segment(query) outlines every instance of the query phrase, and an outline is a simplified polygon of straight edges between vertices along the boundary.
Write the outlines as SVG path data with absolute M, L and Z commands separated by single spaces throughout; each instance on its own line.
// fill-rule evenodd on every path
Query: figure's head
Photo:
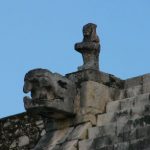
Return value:
M 97 37 L 98 38 L 96 34 L 96 27 L 98 26 L 92 23 L 90 23 L 86 24 L 83 28 L 83 35 L 84 37 L 83 41 L 86 42 L 93 42 L 97 41 Z
M 95 29 L 96 31 L 96 27 L 97 27 L 95 24 L 89 23 L 84 26 L 83 27 L 83 35 L 86 36 L 90 36 Z

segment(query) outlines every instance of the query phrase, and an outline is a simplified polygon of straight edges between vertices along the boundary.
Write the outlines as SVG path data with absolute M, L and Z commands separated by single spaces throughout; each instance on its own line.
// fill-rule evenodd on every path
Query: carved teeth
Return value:
M 25 102 L 33 100 L 28 96 L 25 96 L 23 99 L 24 103 Z
M 24 104 L 25 109 L 29 109 L 27 108 L 31 107 L 32 103 L 31 101 L 32 99 L 28 96 L 26 96 L 23 98 Z

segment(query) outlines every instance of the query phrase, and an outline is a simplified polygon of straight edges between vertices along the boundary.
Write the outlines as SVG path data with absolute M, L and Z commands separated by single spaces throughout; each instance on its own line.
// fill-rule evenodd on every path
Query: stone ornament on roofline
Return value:
M 37 69 L 34 69 L 29 71 L 25 76 L 24 81 L 24 85 L 23 89 L 24 93 L 31 93 L 31 97 L 27 96 L 24 97 L 24 106 L 27 111 L 33 112 L 36 114 L 40 114 L 48 117 L 55 118 L 63 118 L 67 116 L 73 116 L 74 114 L 73 103 L 76 93 L 76 89 L 74 84 L 72 81 L 61 75 L 56 73 L 52 73 L 52 72 L 46 69 L 42 69 L 41 68 Z
M 83 41 L 79 43 L 76 43 L 75 46 L 75 50 L 82 54 L 84 64 L 82 66 L 78 67 L 78 70 L 90 69 L 99 70 L 99 59 L 100 47 L 100 43 L 99 38 L 96 33 L 96 27 L 98 26 L 92 23 L 90 23 L 86 24 L 83 28 Z

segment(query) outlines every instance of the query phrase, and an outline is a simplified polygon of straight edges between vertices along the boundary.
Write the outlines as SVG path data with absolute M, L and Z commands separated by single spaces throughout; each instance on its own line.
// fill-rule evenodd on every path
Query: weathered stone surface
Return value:
M 89 122 L 89 121 L 93 124 L 91 125 L 96 125 L 97 119 L 96 121 L 96 116 L 92 114 L 87 114 L 83 115 L 82 113 L 78 113 L 75 118 L 75 119 L 74 123 L 77 124 L 83 124 L 81 123 Z
M 149 93 L 145 93 L 147 94 L 142 94 L 135 97 L 128 98 L 123 100 L 119 100 L 114 102 L 110 102 L 108 103 L 106 108 L 107 112 L 115 112 L 119 110 L 123 110 L 135 107 L 141 109 L 138 107 L 146 107 L 143 105 L 148 105 L 150 101 L 149 97 Z
M 93 125 L 89 122 L 82 124 L 77 126 L 70 135 L 69 134 L 68 140 L 78 140 L 76 139 L 81 140 L 89 138 L 88 137 L 88 128 L 89 128 Z
M 125 89 L 119 90 L 120 89 L 116 89 L 117 92 L 119 92 L 115 94 L 114 100 L 119 100 L 132 97 L 136 97 L 135 96 L 143 94 L 148 93 L 150 92 L 150 83 L 144 83 L 143 81 L 143 84 L 129 87 Z
M 143 94 L 142 89 L 142 85 L 138 85 L 136 86 L 130 87 L 125 90 L 125 97 L 123 98 L 127 98 L 132 97 L 142 94 Z
M 108 146 L 112 147 L 110 146 L 118 142 L 118 139 L 114 136 L 104 136 L 102 137 L 101 137 L 93 139 L 84 140 L 80 142 L 79 143 L 79 150 L 81 149 L 82 150 L 97 150 L 101 149 L 100 150 L 104 148 L 106 147 L 104 146 Z
M 9 148 L 11 149 L 17 147 L 17 141 L 15 139 L 11 144 Z M 1 146 L 1 145 L 0 144 L 0 146 Z
M 150 82 L 146 84 L 143 84 L 142 88 L 142 92 L 145 93 L 150 93 Z
M 146 107 L 143 105 L 147 105 L 150 104 L 150 94 L 148 93 L 149 94 L 144 94 L 137 96 L 133 98 L 126 99 L 125 101 L 120 101 L 121 108 L 122 110 L 131 108 L 135 108 L 133 107 L 141 109 L 141 107 L 145 107 L 144 108 Z
M 74 141 L 70 141 L 63 144 L 60 149 L 63 150 L 77 150 L 78 140 L 72 140 Z
M 114 149 L 112 150 L 129 150 L 129 142 L 125 142 L 123 143 L 119 143 L 114 145 Z
M 51 145 L 60 144 L 65 142 L 68 137 L 69 137 L 72 132 L 74 128 L 73 127 L 69 127 L 71 128 L 68 128 L 61 130 L 54 131 L 52 134 L 53 134 L 53 136 L 50 142 L 48 143 Z
M 87 139 L 89 140 L 85 140 L 79 141 L 79 150 L 94 150 L 92 146 L 93 142 L 93 139 Z
M 72 118 L 58 119 L 56 120 L 47 118 L 46 120 L 45 118 L 45 126 L 46 132 L 48 132 L 56 130 L 60 130 L 66 128 L 67 128 L 74 125 L 74 122 Z
M 32 149 L 38 141 L 43 135 L 41 134 L 44 129 L 44 123 L 43 119 L 39 116 L 37 116 L 31 117 L 30 114 L 26 113 L 22 113 L 17 115 L 16 115 L 1 119 L 0 122 L 0 135 L 1 133 L 0 140 L 0 149 L 5 150 L 5 147 L 7 147 L 6 150 L 11 149 L 17 150 L 20 149 L 24 150 L 25 149 Z
M 138 139 L 130 142 L 129 149 L 134 150 L 145 150 L 146 148 L 150 148 L 150 138 L 141 138 L 143 139 Z
M 100 150 L 114 150 L 114 149 L 113 145 L 107 145 L 109 146 L 105 146 L 99 149 Z
M 124 120 L 124 118 L 120 118 L 122 119 L 118 121 L 113 123 L 109 123 L 104 126 L 92 128 L 89 129 L 89 136 L 92 138 L 100 137 L 104 135 L 112 135 L 110 136 L 116 135 L 116 138 L 118 135 L 119 141 L 125 141 L 137 139 L 143 137 L 148 137 L 149 133 L 149 126 L 150 121 L 148 116 L 144 118 L 143 117 L 138 119 L 130 120 Z M 146 126 L 147 124 L 148 126 Z M 143 127 L 144 126 L 146 127 Z
M 45 146 L 38 148 L 32 150 L 61 150 L 61 146 L 59 145 L 52 145 L 48 146 Z
M 145 84 L 150 83 L 150 73 L 143 75 L 143 84 Z
M 51 132 L 49 132 L 42 137 L 34 149 L 37 150 L 41 148 L 42 149 L 44 147 L 52 147 L 52 149 L 55 145 L 64 143 L 64 141 L 65 143 L 70 134 L 73 130 L 73 126 L 72 128 L 67 128 L 62 130 L 58 130 Z
M 102 114 L 98 115 L 97 120 L 97 126 L 102 126 L 108 124 L 112 122 L 115 122 L 116 121 L 115 114 L 113 113 L 104 113 L 106 114 Z
M 107 86 L 100 84 L 96 82 L 90 81 L 82 83 L 81 88 L 81 98 L 80 96 L 81 102 L 81 106 L 82 114 L 86 114 L 89 113 L 94 114 L 101 113 L 105 112 L 106 103 L 110 101 L 111 101 L 111 96 L 109 88 Z
M 150 113 L 149 105 L 150 101 L 149 98 L 149 94 L 145 94 L 141 95 L 136 98 L 134 97 L 135 98 L 126 99 L 122 101 L 110 102 L 111 104 L 106 105 L 111 109 L 107 109 L 107 110 L 111 110 L 104 114 L 98 115 L 97 124 L 97 126 L 100 126 L 108 124 L 113 122 L 117 122 L 117 124 L 124 124 L 129 120 L 137 119 L 141 117 Z M 114 104 L 116 105 L 113 105 Z
M 109 135 L 114 136 L 115 135 L 117 131 L 117 127 L 116 124 L 115 124 L 111 123 L 113 124 L 108 124 L 104 126 L 98 127 L 93 127 L 88 129 L 89 137 L 90 139 L 94 139 L 95 138 L 104 136 Z
M 130 78 L 126 80 L 125 81 L 125 87 L 124 85 L 125 88 L 132 87 L 134 86 L 141 85 L 143 81 L 143 77 L 141 76 L 137 76 L 139 77 Z
M 27 136 L 21 136 L 20 138 L 19 136 L 19 140 L 18 143 L 19 147 L 24 146 L 29 144 L 29 137 Z
M 110 74 L 109 74 L 99 71 L 91 69 L 85 69 L 87 70 L 83 70 L 67 74 L 66 75 L 67 78 L 76 83 L 77 86 L 80 86 L 81 83 L 87 81 L 94 81 L 105 85 L 110 87 L 117 88 L 119 91 L 119 89 L 123 89 L 124 87 L 124 81 L 119 78 L 116 77 Z

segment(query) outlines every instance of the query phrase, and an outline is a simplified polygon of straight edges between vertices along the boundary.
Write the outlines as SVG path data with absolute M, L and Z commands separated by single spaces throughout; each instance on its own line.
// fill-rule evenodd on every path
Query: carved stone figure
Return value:
M 83 27 L 83 35 L 84 37 L 82 42 L 78 43 L 75 44 L 75 50 L 76 50 L 82 54 L 84 64 L 82 64 L 84 65 L 78 68 L 80 70 L 86 69 L 90 69 L 99 70 L 99 59 L 100 47 L 100 43 L 99 38 L 96 33 L 96 28 L 97 26 L 95 24 L 91 23 L 88 24 Z
M 24 96 L 24 101 L 25 109 L 38 108 L 45 107 L 50 108 L 54 111 L 55 110 L 67 112 L 72 112 L 73 114 L 73 101 L 75 97 L 75 92 L 76 92 L 74 83 L 65 77 L 56 73 L 53 73 L 46 69 L 36 69 L 29 71 L 25 76 L 24 81 L 24 85 L 23 89 L 24 93 L 32 92 L 31 93 L 31 98 L 27 96 L 25 98 Z

